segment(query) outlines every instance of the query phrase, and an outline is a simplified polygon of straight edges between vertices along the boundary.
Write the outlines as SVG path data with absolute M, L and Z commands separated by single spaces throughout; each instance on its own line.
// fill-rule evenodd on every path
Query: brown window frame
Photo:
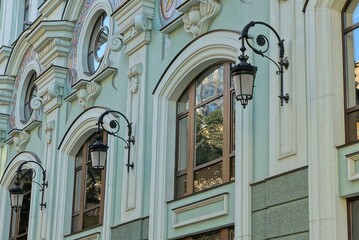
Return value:
M 343 62 L 343 76 L 344 84 L 343 82 L 344 90 L 344 107 L 345 117 L 344 115 L 345 123 L 345 139 L 346 143 L 354 142 L 359 140 L 357 133 L 358 129 L 356 129 L 355 136 L 353 130 L 353 124 L 349 118 L 355 114 L 359 114 L 359 103 L 354 106 L 349 106 L 348 97 L 349 86 L 348 82 L 354 79 L 349 79 L 348 68 L 348 56 L 346 39 L 348 35 L 353 33 L 353 31 L 359 27 L 359 22 L 355 24 L 346 24 L 346 16 L 347 10 L 350 5 L 350 3 L 355 1 L 347 0 L 342 10 L 342 40 Z M 354 68 L 353 71 L 354 73 Z
M 101 186 L 100 203 L 90 207 L 86 209 L 86 182 L 87 172 L 85 168 L 92 167 L 89 151 L 89 147 L 94 141 L 97 133 L 90 136 L 82 146 L 79 151 L 76 155 L 74 167 L 74 183 L 73 192 L 72 211 L 71 220 L 72 218 L 71 230 L 71 234 L 76 233 L 96 227 L 101 226 L 103 223 L 104 202 L 105 196 L 105 190 L 106 170 L 91 170 L 94 171 L 101 171 Z M 97 224 L 86 227 L 84 227 L 84 214 L 92 211 L 98 209 L 99 209 L 99 223 Z M 76 174 L 81 171 L 81 188 L 79 204 L 79 211 L 75 211 L 76 186 L 77 186 L 76 178 Z M 74 231 L 74 218 L 78 216 L 78 221 L 76 227 L 77 231 Z M 76 167 L 76 162 L 79 156 L 81 156 L 81 164 Z M 107 141 L 107 135 L 104 134 L 103 138 L 105 144 Z
M 217 63 L 209 67 L 195 78 L 181 95 L 178 101 L 188 92 L 188 109 L 179 112 L 179 106 L 177 103 L 176 126 L 176 158 L 174 178 L 175 178 L 175 185 L 174 198 L 180 198 L 203 190 L 196 191 L 194 186 L 195 172 L 209 167 L 219 163 L 222 163 L 222 182 L 217 185 L 206 188 L 208 189 L 234 180 L 235 176 L 233 167 L 235 159 L 234 138 L 235 125 L 234 88 L 230 80 L 229 82 L 230 76 L 231 62 L 223 62 L 221 63 Z M 223 135 L 222 156 L 205 163 L 195 167 L 195 150 L 196 146 L 195 139 L 195 129 L 196 125 L 195 118 L 195 111 L 205 105 L 220 99 L 223 98 L 223 109 L 222 113 L 223 121 Z M 211 97 L 197 104 L 195 98 L 197 80 L 204 78 L 221 66 L 223 67 L 223 93 Z M 180 126 L 180 120 L 185 118 L 187 118 L 187 152 L 186 169 L 182 170 L 178 170 L 179 156 L 179 148 L 180 136 L 179 132 Z M 185 178 L 184 182 L 185 194 L 179 194 L 177 180 L 181 178 Z
M 218 230 L 207 232 L 206 233 L 198 234 L 180 239 L 178 240 L 202 240 L 207 239 L 208 236 L 211 235 L 218 233 L 220 234 L 220 240 L 234 240 L 234 228 L 232 227 L 228 227 L 230 228 L 223 228 Z
M 23 198 L 23 206 L 16 212 L 12 210 L 11 212 L 10 225 L 10 229 L 9 238 L 10 240 L 14 240 L 23 239 L 23 238 L 28 236 L 28 227 L 27 227 L 25 231 L 21 233 L 19 233 L 20 229 L 20 223 L 21 221 L 25 221 L 24 225 L 28 226 L 29 224 L 30 209 L 31 203 L 31 196 L 32 186 L 31 182 L 24 182 L 23 189 L 29 188 L 24 192 Z M 24 204 L 27 200 L 29 202 L 29 206 L 25 207 L 24 209 Z M 25 215 L 27 211 L 27 216 L 26 218 L 23 214 L 25 213 Z M 14 231 L 14 235 L 12 235 L 13 230 Z
M 359 201 L 359 196 L 355 196 L 357 197 L 348 198 L 347 201 L 347 214 L 348 230 L 348 239 L 350 240 L 354 240 L 352 236 L 352 227 L 353 223 L 352 220 L 352 208 L 351 203 L 355 201 Z

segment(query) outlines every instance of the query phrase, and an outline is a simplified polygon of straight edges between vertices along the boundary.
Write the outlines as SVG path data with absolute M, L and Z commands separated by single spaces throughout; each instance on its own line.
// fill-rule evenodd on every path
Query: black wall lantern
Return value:
M 276 72 L 277 75 L 280 75 L 280 94 L 278 97 L 280 98 L 281 106 L 283 106 L 283 102 L 284 100 L 287 104 L 289 100 L 289 93 L 283 94 L 283 71 L 288 68 L 289 64 L 287 58 L 284 58 L 284 46 L 283 44 L 284 40 L 280 38 L 277 32 L 271 26 L 266 23 L 257 21 L 252 21 L 245 26 L 242 31 L 239 40 L 243 41 L 240 50 L 242 53 L 238 58 L 240 62 L 235 66 L 231 70 L 231 75 L 234 83 L 236 99 L 241 102 L 244 109 L 248 103 L 253 97 L 253 91 L 254 85 L 255 75 L 257 71 L 257 67 L 250 65 L 252 64 L 247 63 L 248 57 L 245 53 L 246 48 L 245 43 L 257 54 L 268 59 L 275 64 L 279 68 Z M 279 61 L 277 62 L 272 59 L 265 54 L 269 49 L 269 42 L 267 37 L 261 34 L 256 37 L 256 42 L 259 46 L 265 48 L 262 50 L 258 49 L 251 45 L 248 40 L 249 38 L 248 33 L 249 29 L 257 24 L 262 25 L 270 29 L 276 36 L 278 40 L 279 52 Z
M 15 186 L 13 188 L 9 189 L 10 195 L 11 206 L 14 211 L 17 212 L 22 206 L 24 190 L 21 187 L 21 181 L 26 181 L 35 183 L 40 186 L 40 192 L 42 193 L 40 206 L 42 211 L 43 207 L 46 207 L 46 203 L 44 203 L 44 195 L 45 187 L 49 186 L 46 180 L 46 172 L 42 166 L 38 162 L 34 161 L 23 161 L 19 166 L 16 172 Z M 33 180 L 35 179 L 36 173 L 35 169 L 30 168 L 25 171 L 22 170 L 22 167 L 29 163 L 34 163 L 38 165 L 41 169 L 42 175 L 42 183 L 39 183 Z
M 134 145 L 136 139 L 132 135 L 132 125 L 126 117 L 125 115 L 120 112 L 112 110 L 108 110 L 101 114 L 98 120 L 97 125 L 98 127 L 96 141 L 89 147 L 90 155 L 91 153 L 92 167 L 95 169 L 100 169 L 100 170 L 104 169 L 107 155 L 108 145 L 104 144 L 102 140 L 101 129 L 106 132 L 110 135 L 114 136 L 124 141 L 126 145 L 125 144 L 125 149 L 127 149 L 127 164 L 125 165 L 127 168 L 127 172 L 129 172 L 129 168 L 134 169 L 134 162 L 130 163 L 130 154 L 131 144 Z M 109 113 L 114 113 L 118 114 L 124 118 L 127 124 L 128 133 L 128 137 L 129 138 L 125 139 L 116 134 L 120 131 L 120 123 L 116 120 L 112 120 L 109 122 L 109 126 L 112 130 L 105 129 L 103 120 L 106 115 L 111 114 Z

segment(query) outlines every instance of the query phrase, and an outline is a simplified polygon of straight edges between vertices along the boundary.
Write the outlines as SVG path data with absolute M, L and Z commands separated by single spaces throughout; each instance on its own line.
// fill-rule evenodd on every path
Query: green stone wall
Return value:
M 125 240 L 146 240 L 148 239 L 149 219 L 147 218 L 143 218 L 145 219 L 140 219 L 124 224 L 112 228 L 112 239 L 115 240 L 120 240 L 118 239 Z
M 270 178 L 252 185 L 252 240 L 276 239 L 277 240 L 304 240 L 309 239 L 309 216 L 308 193 L 308 173 L 307 168 L 305 168 L 279 176 Z

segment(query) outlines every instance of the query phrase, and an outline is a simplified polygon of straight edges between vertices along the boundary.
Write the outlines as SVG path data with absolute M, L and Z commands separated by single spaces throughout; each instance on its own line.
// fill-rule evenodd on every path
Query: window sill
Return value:
M 91 240 L 94 239 L 100 239 L 99 237 L 101 233 L 102 228 L 102 224 L 100 224 L 98 225 L 84 229 L 80 231 L 68 234 L 64 236 L 66 240 L 81 239 Z M 95 238 L 92 238 L 93 237 Z

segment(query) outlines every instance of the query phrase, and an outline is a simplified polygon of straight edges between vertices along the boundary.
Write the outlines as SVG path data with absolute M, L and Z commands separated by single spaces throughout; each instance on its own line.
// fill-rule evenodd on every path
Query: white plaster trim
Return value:
M 166 194 L 173 196 L 173 169 L 174 160 L 175 156 L 174 151 L 174 142 L 175 131 L 174 127 L 175 111 L 175 102 L 193 78 L 208 66 L 216 62 L 226 60 L 235 61 L 238 55 L 239 33 L 224 31 L 219 31 L 210 33 L 199 38 L 184 50 L 174 61 L 164 75 L 154 94 L 153 115 L 152 159 L 151 162 L 151 180 L 149 222 L 149 240 L 167 239 L 167 213 Z
M 85 72 L 89 72 L 87 65 L 87 55 L 88 43 L 93 29 L 93 25 L 102 12 L 105 11 L 109 19 L 110 24 L 108 37 L 108 41 L 112 40 L 112 36 L 114 27 L 114 21 L 112 17 L 110 17 L 112 12 L 112 8 L 111 4 L 107 1 L 95 1 L 95 2 L 87 14 L 87 16 L 83 24 L 82 29 L 80 33 L 77 48 L 78 74 L 77 79 L 82 79 L 89 80 L 100 72 L 108 66 L 107 61 L 109 53 L 109 45 L 106 49 L 102 60 L 99 67 L 93 74 L 89 75 L 85 74 Z
M 351 181 L 358 180 L 359 178 L 359 171 L 356 171 L 355 164 L 356 161 L 359 161 L 359 153 L 355 153 L 357 154 L 349 156 L 345 159 L 347 159 L 348 173 L 348 180 Z
M 22 129 L 29 123 L 33 121 L 39 119 L 36 119 L 36 112 L 38 111 L 33 111 L 32 115 L 26 123 L 22 123 L 20 119 L 23 119 L 23 113 L 24 107 L 23 102 L 25 98 L 28 84 L 29 84 L 30 78 L 31 77 L 30 72 L 35 71 L 37 76 L 39 75 L 40 71 L 40 66 L 35 60 L 31 60 L 26 66 L 26 67 L 22 74 L 20 82 L 20 85 L 17 90 L 17 98 L 15 108 L 14 110 L 16 122 L 15 121 L 16 127 L 16 128 L 21 129 Z
M 211 198 L 207 199 L 182 207 L 177 208 L 172 210 L 173 217 L 172 222 L 172 227 L 176 228 L 207 220 L 221 216 L 227 215 L 229 206 L 228 205 L 228 193 L 225 193 L 225 194 Z M 203 207 L 220 202 L 223 203 L 221 211 L 217 211 L 207 212 L 207 214 L 206 214 L 199 216 L 183 221 L 178 220 L 180 214 L 202 207 Z

